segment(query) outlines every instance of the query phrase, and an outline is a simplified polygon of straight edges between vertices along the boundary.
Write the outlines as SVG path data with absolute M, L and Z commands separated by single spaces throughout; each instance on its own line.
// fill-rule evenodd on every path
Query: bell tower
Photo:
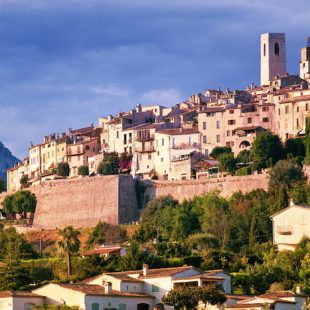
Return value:
M 281 76 L 286 75 L 286 60 L 285 37 L 285 33 L 266 33 L 261 35 L 261 85 L 269 85 L 269 83 L 276 75 Z
M 305 79 L 310 79 L 310 37 L 308 37 L 307 46 L 301 49 L 301 53 L 300 70 L 300 78 Z

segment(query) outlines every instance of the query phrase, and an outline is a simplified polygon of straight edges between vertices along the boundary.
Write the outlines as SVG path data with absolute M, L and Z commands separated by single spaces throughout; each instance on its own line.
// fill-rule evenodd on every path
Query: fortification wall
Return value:
M 267 174 L 261 174 L 257 175 L 245 176 L 237 177 L 229 176 L 221 178 L 201 180 L 164 181 L 144 181 L 145 190 L 144 195 L 144 200 L 150 200 L 163 195 L 170 195 L 174 198 L 180 201 L 193 198 L 194 196 L 201 195 L 214 190 L 218 190 L 223 197 L 230 197 L 235 191 L 241 191 L 244 193 L 249 192 L 255 189 L 260 188 L 267 190 L 269 178 Z

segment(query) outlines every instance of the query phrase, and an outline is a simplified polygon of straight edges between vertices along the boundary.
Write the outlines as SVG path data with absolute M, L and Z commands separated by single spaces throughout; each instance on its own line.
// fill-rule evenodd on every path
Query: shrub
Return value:
M 58 176 L 66 177 L 69 176 L 70 172 L 69 164 L 67 163 L 59 163 L 58 166 L 58 170 L 57 172 Z
M 78 175 L 84 176 L 88 176 L 89 174 L 89 170 L 88 166 L 80 166 L 78 169 Z

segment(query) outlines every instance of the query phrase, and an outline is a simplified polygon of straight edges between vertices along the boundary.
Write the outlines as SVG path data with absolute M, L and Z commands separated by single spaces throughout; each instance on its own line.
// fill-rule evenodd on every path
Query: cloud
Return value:
M 140 98 L 142 104 L 160 104 L 164 106 L 170 106 L 179 102 L 182 101 L 182 97 L 179 91 L 175 89 L 167 89 L 165 90 L 151 90 L 141 95 Z

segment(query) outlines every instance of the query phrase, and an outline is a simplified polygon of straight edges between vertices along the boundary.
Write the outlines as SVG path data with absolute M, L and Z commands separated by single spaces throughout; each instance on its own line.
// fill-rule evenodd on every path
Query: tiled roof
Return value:
M 106 294 L 104 289 L 105 288 L 99 285 L 83 284 L 56 284 L 63 288 L 64 288 L 84 293 L 85 294 L 91 296 L 105 296 L 126 297 L 146 297 L 153 298 L 151 295 L 140 293 L 122 292 L 113 290 L 110 294 Z
M 84 252 L 84 254 L 82 254 L 87 256 L 89 255 L 100 254 L 98 255 L 109 254 L 116 253 L 120 251 L 121 247 L 107 248 L 102 247 L 100 248 L 94 249 Z
M 259 297 L 264 298 L 281 298 L 294 297 L 297 295 L 294 292 L 290 291 L 276 291 L 278 292 L 273 292 L 264 294 L 259 296 Z
M 226 309 L 251 309 L 251 310 L 256 308 L 263 307 L 266 305 L 263 303 L 253 303 L 251 304 L 240 304 L 228 305 L 227 304 Z
M 212 113 L 223 112 L 225 109 L 225 107 L 208 107 L 210 108 L 206 108 L 198 112 L 201 113 Z
M 107 273 L 106 275 L 110 276 L 125 282 L 138 282 L 142 283 L 143 282 L 142 280 L 131 277 L 125 274 L 119 274 Z
M 26 297 L 33 298 L 43 298 L 43 296 L 30 292 L 18 291 L 20 292 L 2 291 L 4 292 L 0 292 L 0 298 L 7 298 L 11 297 L 22 298 L 28 298 Z
M 288 206 L 288 207 L 281 210 L 271 215 L 270 218 L 272 218 L 293 207 L 298 207 L 308 209 L 310 210 L 310 205 L 292 205 Z
M 301 101 L 305 101 L 310 100 L 310 95 L 303 95 L 305 96 L 300 96 L 284 99 L 279 102 L 281 103 L 289 103 Z

